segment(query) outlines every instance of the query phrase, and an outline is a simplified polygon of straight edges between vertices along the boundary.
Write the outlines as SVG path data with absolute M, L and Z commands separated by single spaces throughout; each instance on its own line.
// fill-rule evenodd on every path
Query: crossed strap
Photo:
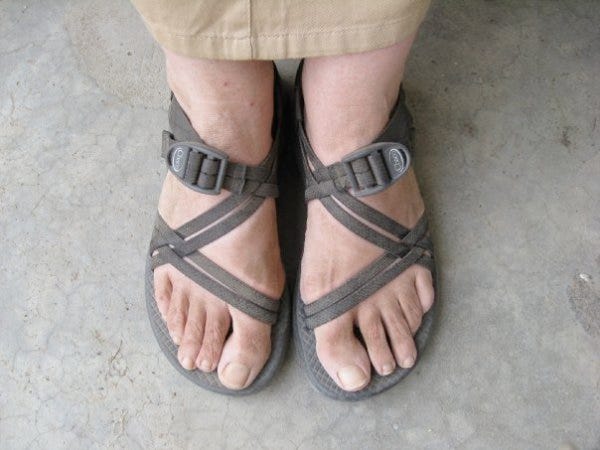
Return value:
M 205 246 L 225 235 L 244 222 L 257 210 L 267 197 L 276 197 L 278 193 L 276 181 L 276 153 L 278 136 L 276 135 L 270 152 L 260 165 L 253 166 L 236 163 L 229 160 L 226 154 L 209 146 L 198 137 L 177 101 L 172 97 L 170 120 L 173 132 L 163 132 L 162 155 L 165 159 L 169 170 L 187 187 L 206 194 L 215 195 L 225 189 L 231 192 L 223 201 L 176 229 L 171 229 L 158 214 L 150 246 L 152 269 L 169 263 L 194 282 L 237 309 L 265 323 L 272 324 L 276 322 L 280 302 L 261 293 L 242 281 L 198 251 Z
M 297 98 L 297 125 L 306 184 L 305 197 L 306 201 L 317 199 L 338 222 L 360 237 L 384 250 L 382 255 L 340 286 L 310 304 L 302 305 L 307 327 L 313 329 L 334 319 L 353 308 L 387 284 L 413 264 L 419 264 L 433 272 L 434 267 L 432 242 L 429 237 L 427 220 L 423 215 L 413 228 L 409 229 L 356 198 L 384 191 L 403 176 L 409 168 L 411 159 L 407 145 L 410 139 L 411 125 L 410 115 L 403 102 L 404 98 L 402 90 L 398 102 L 388 125 L 379 137 L 380 141 L 353 152 L 337 163 L 326 166 L 319 160 L 310 145 L 304 129 L 303 118 L 303 102 L 300 94 Z M 392 141 L 393 137 L 399 135 L 404 143 Z

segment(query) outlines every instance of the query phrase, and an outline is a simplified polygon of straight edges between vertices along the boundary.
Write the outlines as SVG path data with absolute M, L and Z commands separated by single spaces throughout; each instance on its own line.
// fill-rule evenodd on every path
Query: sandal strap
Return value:
M 181 247 L 186 241 L 186 236 L 170 228 L 159 214 L 155 223 L 150 250 L 152 265 L 152 270 L 164 264 L 171 264 L 183 274 L 199 285 L 230 305 L 263 322 L 271 324 L 276 323 L 279 302 L 261 293 L 216 264 L 201 253 L 195 250 L 187 254 L 182 253 Z
M 188 187 L 204 194 L 217 195 L 224 189 L 238 195 L 251 191 L 257 196 L 266 197 L 278 197 L 278 185 L 270 180 L 274 163 L 274 151 L 270 152 L 266 159 L 258 166 L 254 166 L 237 163 L 230 161 L 227 154 L 208 145 L 200 139 L 196 141 L 177 141 L 171 132 L 163 131 L 162 147 L 161 156 L 166 160 L 168 169 Z M 254 183 L 259 183 L 258 188 L 254 189 Z
M 385 128 L 375 142 L 351 153 L 337 163 L 326 166 L 321 162 L 310 145 L 304 126 L 304 107 L 301 86 L 301 74 L 296 80 L 296 115 L 301 157 L 306 182 L 305 201 L 318 200 L 338 222 L 358 236 L 382 249 L 385 253 L 344 283 L 310 304 L 303 304 L 301 311 L 307 327 L 313 329 L 338 317 L 353 308 L 389 283 L 413 264 L 419 264 L 434 272 L 433 246 L 429 236 L 427 219 L 423 215 L 411 230 L 363 202 L 358 198 L 381 192 L 399 180 L 407 172 L 411 162 L 410 148 L 413 134 L 412 118 L 405 104 L 404 92 L 401 87 L 396 105 Z
M 401 143 L 391 142 L 378 142 L 359 149 L 344 157 L 340 162 L 320 168 L 316 168 L 311 171 L 315 182 L 309 185 L 305 191 L 305 199 L 308 201 L 313 199 L 326 197 L 340 191 L 347 191 L 356 197 L 368 196 L 385 190 L 403 176 L 410 166 L 410 153 L 407 147 Z
M 164 264 L 170 264 L 197 284 L 230 305 L 256 319 L 272 325 L 277 321 L 280 302 L 258 291 L 209 259 L 199 250 L 230 232 L 253 215 L 268 197 L 276 197 L 278 193 L 276 178 L 277 174 L 277 152 L 279 140 L 282 106 L 279 78 L 276 73 L 275 94 L 275 109 L 272 148 L 264 160 L 256 167 L 230 161 L 225 153 L 209 146 L 198 136 L 176 98 L 172 95 L 169 116 L 171 131 L 163 131 L 161 156 L 166 159 L 168 168 L 186 186 L 199 192 L 215 195 L 224 189 L 232 193 L 209 209 L 176 229 L 170 228 L 161 216 L 157 216 L 149 250 L 152 270 Z

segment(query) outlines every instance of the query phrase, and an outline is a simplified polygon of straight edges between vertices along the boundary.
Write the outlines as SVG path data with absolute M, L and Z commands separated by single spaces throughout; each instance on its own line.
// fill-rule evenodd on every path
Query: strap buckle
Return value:
M 170 170 L 188 186 L 192 189 L 205 194 L 214 195 L 219 194 L 222 188 L 226 173 L 228 162 L 228 157 L 225 153 L 202 144 L 194 142 L 175 142 L 170 145 L 166 156 L 166 160 Z
M 400 143 L 388 142 L 371 144 L 345 156 L 341 161 L 350 184 L 349 193 L 356 197 L 368 196 L 384 190 L 404 175 L 410 166 L 411 160 L 410 152 L 406 146 Z

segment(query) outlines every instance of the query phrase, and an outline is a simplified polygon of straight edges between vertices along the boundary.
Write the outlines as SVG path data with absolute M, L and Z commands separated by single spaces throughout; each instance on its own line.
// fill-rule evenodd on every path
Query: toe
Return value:
M 420 303 L 421 303 L 421 307 L 424 313 L 430 310 L 434 302 L 434 293 L 433 280 L 431 272 L 424 268 L 418 271 L 415 280 L 415 285 Z
M 252 384 L 268 359 L 271 349 L 270 337 L 271 326 L 238 312 L 232 312 L 233 332 L 226 341 L 218 368 L 219 379 L 223 385 L 230 389 L 243 389 Z
M 195 368 L 197 356 L 198 356 L 204 335 L 204 329 L 205 317 L 204 308 L 201 302 L 191 299 L 188 311 L 186 323 L 180 346 L 178 352 L 178 358 L 182 366 L 187 370 L 191 370 Z
M 332 379 L 337 383 L 339 387 L 347 391 L 357 391 L 365 387 L 370 382 L 370 363 L 368 355 L 365 349 L 354 334 L 352 317 L 348 314 L 345 315 L 315 329 L 317 355 L 323 366 Z
M 230 328 L 231 319 L 227 309 L 224 305 L 223 307 L 214 308 L 207 310 L 202 343 L 199 353 L 196 360 L 196 364 L 199 369 L 205 372 L 211 372 L 215 370 L 220 359 L 224 343 Z
M 383 376 L 388 375 L 393 372 L 396 366 L 395 360 L 389 346 L 380 313 L 373 308 L 368 308 L 370 309 L 358 312 L 358 325 L 366 347 L 371 362 L 377 373 Z
M 188 308 L 188 301 L 187 294 L 181 289 L 179 289 L 175 286 L 171 297 L 167 314 L 167 327 L 175 345 L 179 345 L 183 336 Z
M 172 292 L 172 285 L 168 275 L 167 266 L 159 266 L 154 271 L 154 294 L 158 309 L 162 316 L 163 320 L 166 320 L 167 314 L 169 307 L 170 299 Z
M 399 366 L 403 368 L 408 368 L 413 366 L 416 360 L 417 352 L 408 323 L 404 317 L 399 303 L 393 302 L 386 306 L 382 314 L 384 324 L 392 349 L 394 355 Z
M 416 290 L 411 288 L 405 292 L 400 293 L 398 300 L 403 313 L 412 335 L 414 335 L 421 325 L 423 313 L 422 307 L 417 294 Z

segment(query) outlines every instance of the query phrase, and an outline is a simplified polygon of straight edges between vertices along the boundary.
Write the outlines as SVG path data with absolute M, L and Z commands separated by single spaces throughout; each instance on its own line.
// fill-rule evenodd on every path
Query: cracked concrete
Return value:
M 600 10 L 594 1 L 436 2 L 416 43 L 406 78 L 406 90 L 418 124 L 416 163 L 431 214 L 440 268 L 441 319 L 434 340 L 415 372 L 391 392 L 357 404 L 338 403 L 322 397 L 310 387 L 293 352 L 272 385 L 259 395 L 233 400 L 199 390 L 177 374 L 160 354 L 147 321 L 143 297 L 143 263 L 164 167 L 158 157 L 167 96 L 161 55 L 126 0 L 52 2 L 6 0 L 0 3 L 0 332 L 0 447 L 9 449 L 108 448 L 465 448 L 563 448 L 596 449 L 600 447 L 600 337 L 599 333 L 600 231 Z M 288 80 L 296 62 L 282 62 Z M 285 256 L 289 268 L 295 265 L 293 247 Z

